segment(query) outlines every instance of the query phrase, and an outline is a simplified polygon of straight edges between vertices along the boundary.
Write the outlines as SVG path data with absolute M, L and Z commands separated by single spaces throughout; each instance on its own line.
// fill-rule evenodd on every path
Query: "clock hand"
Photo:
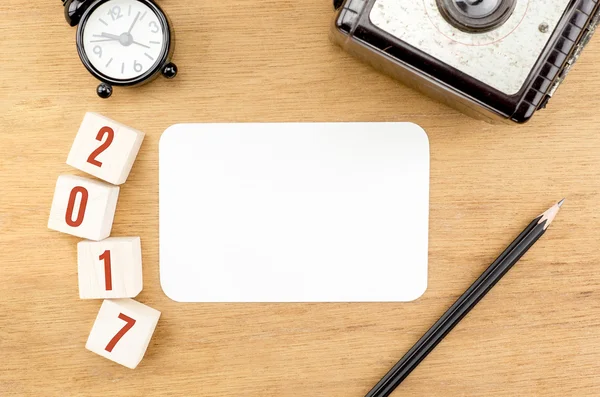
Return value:
M 141 12 L 138 12 L 134 20 L 127 33 L 131 33 L 132 30 L 137 22 Z
M 134 41 L 131 43 L 138 45 L 149 49 L 150 47 L 148 46 L 135 41 Z
M 102 40 L 104 41 L 108 41 L 115 40 L 121 42 L 121 36 L 111 34 L 104 32 L 100 35 L 92 35 L 95 37 L 107 38 L 107 40 Z M 132 40 L 132 41 L 128 42 L 131 44 L 135 44 L 149 49 L 150 47 L 148 46 Z M 131 41 L 132 37 L 130 33 L 126 33 Z
M 92 35 L 95 37 L 104 37 L 109 38 L 115 40 L 120 40 L 120 36 L 119 35 L 115 35 L 104 32 L 103 31 L 101 35 Z
M 107 42 L 111 41 L 115 41 L 117 40 L 113 39 L 108 38 L 108 39 L 91 40 L 90 39 L 90 43 Z

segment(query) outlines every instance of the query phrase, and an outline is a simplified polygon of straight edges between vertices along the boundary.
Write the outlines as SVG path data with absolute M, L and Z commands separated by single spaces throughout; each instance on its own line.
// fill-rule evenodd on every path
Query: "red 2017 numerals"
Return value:
M 86 188 L 79 186 L 75 186 L 72 190 L 70 194 L 67 208 L 65 218 L 67 225 L 73 227 L 79 227 L 83 222 L 87 205 L 89 193 Z M 76 219 L 73 221 L 73 214 L 75 203 L 78 193 L 82 194 L 79 207 Z
M 102 142 L 105 135 L 107 136 L 105 141 L 94 151 L 90 155 L 87 160 L 87 162 L 93 165 L 98 167 L 102 167 L 103 163 L 97 160 L 96 158 L 107 149 L 112 143 L 114 139 L 114 130 L 107 126 L 101 128 L 96 137 L 96 140 Z
M 125 326 L 114 336 L 108 344 L 105 349 L 108 352 L 112 352 L 112 351 L 116 345 L 125 334 L 133 327 L 136 322 L 137 321 L 129 317 L 122 313 L 120 313 L 118 318 L 126 322 Z
M 100 260 L 104 261 L 105 283 L 105 290 L 108 291 L 112 291 L 112 283 L 111 260 L 111 255 L 110 250 L 105 250 L 99 257 Z

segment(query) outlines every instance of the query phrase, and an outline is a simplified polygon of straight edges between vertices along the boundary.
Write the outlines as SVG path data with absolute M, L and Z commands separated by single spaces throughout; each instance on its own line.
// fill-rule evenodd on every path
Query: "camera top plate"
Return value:
M 423 52 L 508 95 L 517 94 L 523 86 L 548 42 L 568 5 L 564 0 L 519 0 L 511 17 L 501 26 L 494 30 L 483 33 L 469 33 L 452 26 L 441 13 L 435 0 L 400 1 L 396 0 L 376 0 L 369 14 L 370 22 L 376 27 Z M 539 29 L 543 25 L 547 29 Z

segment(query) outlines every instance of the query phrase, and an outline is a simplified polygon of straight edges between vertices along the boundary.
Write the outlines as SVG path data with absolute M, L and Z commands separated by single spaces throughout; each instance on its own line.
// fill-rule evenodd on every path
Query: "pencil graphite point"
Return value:
M 560 208 L 563 204 L 565 200 L 564 198 L 563 200 L 552 206 L 552 207 L 542 214 L 540 219 L 538 223 L 539 224 L 546 222 L 544 229 L 545 231 L 553 221 L 560 210 Z

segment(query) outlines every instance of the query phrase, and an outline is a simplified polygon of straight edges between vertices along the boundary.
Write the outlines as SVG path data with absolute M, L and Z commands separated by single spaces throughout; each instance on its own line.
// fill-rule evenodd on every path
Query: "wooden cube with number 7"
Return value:
M 78 274 L 80 299 L 100 299 L 131 298 L 136 297 L 143 289 L 141 242 L 140 237 L 112 237 L 98 242 L 88 241 L 82 241 L 78 243 Z
M 131 299 L 119 299 L 115 300 L 105 300 L 101 307 L 86 344 L 86 349 L 124 366 L 133 369 L 140 363 L 144 356 L 161 314 L 159 311 Z
M 61 175 L 57 181 L 48 224 L 49 229 L 96 241 L 107 238 L 111 233 L 120 188 L 106 183 L 72 175 Z
M 96 113 L 87 112 L 77 134 L 67 159 L 67 164 L 82 171 L 113 184 L 118 185 L 125 183 L 137 156 L 145 135 L 141 132 Z

